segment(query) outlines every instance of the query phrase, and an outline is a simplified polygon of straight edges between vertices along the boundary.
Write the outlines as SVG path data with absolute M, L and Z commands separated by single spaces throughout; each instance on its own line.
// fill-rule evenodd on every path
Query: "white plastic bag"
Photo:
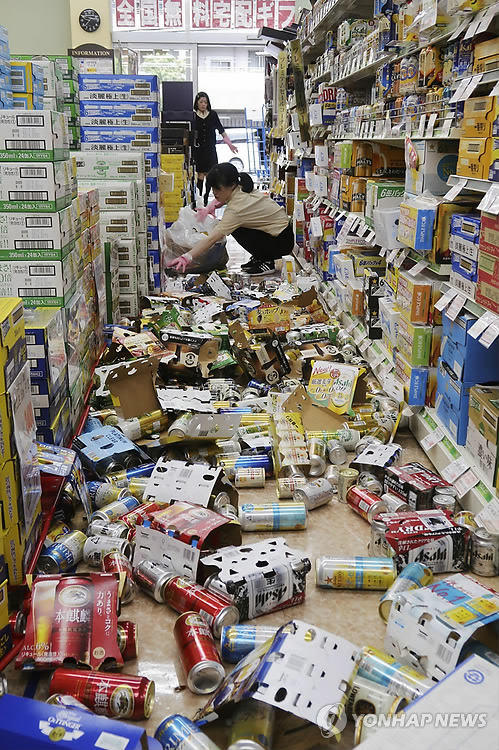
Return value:
M 167 229 L 165 233 L 168 244 L 182 248 L 182 253 L 189 250 L 208 233 L 209 234 L 215 227 L 217 222 L 215 218 L 211 216 L 207 216 L 203 221 L 198 221 L 197 214 L 189 205 L 180 209 L 179 214 L 179 218 Z

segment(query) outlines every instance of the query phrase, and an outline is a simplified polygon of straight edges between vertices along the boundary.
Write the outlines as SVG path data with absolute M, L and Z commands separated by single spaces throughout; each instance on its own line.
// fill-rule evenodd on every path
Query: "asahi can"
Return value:
M 237 624 L 238 625 L 225 626 L 221 629 L 220 642 L 221 652 L 221 656 L 224 661 L 231 663 L 237 663 L 251 651 L 275 636 L 278 628 L 274 626 Z
M 381 499 L 382 499 L 389 513 L 396 513 L 409 512 L 411 509 L 409 505 L 403 500 L 395 495 L 388 492 L 381 495 Z
M 330 463 L 336 465 L 341 465 L 347 462 L 347 453 L 345 449 L 339 440 L 334 439 L 328 441 L 327 446 L 328 455 Z
M 174 635 L 179 651 L 187 682 L 187 687 L 196 694 L 207 694 L 213 692 L 220 684 L 225 676 L 225 671 L 220 659 L 209 625 L 203 617 L 196 612 L 185 612 L 177 618 L 174 627 Z
M 381 516 L 379 517 L 374 517 L 371 524 L 371 531 L 370 540 L 368 544 L 368 551 L 370 556 L 377 557 L 392 557 L 392 549 L 386 539 L 386 533 L 387 527 Z
M 86 563 L 94 567 L 101 567 L 102 558 L 109 553 L 116 551 L 120 553 L 128 559 L 132 558 L 132 548 L 127 539 L 120 539 L 107 536 L 93 536 L 86 539 L 83 552 L 83 558 Z
M 220 747 L 213 742 L 196 724 L 189 719 L 179 714 L 174 714 L 164 719 L 157 728 L 154 734 L 154 738 L 160 743 L 164 750 L 220 750 Z
M 121 500 L 129 495 L 126 489 L 118 487 L 108 482 L 91 481 L 87 483 L 87 485 L 92 506 L 97 509 L 116 501 Z
M 133 569 L 129 558 L 121 552 L 116 550 L 103 555 L 101 559 L 101 572 L 118 574 L 125 573 L 125 578 L 121 598 L 121 603 L 126 604 L 132 601 L 135 595 L 136 589 L 136 583 L 133 577 Z
M 135 568 L 134 573 L 134 577 L 140 589 L 142 590 L 159 603 L 166 603 L 166 598 L 165 588 L 169 580 L 176 576 L 176 573 L 159 563 L 152 561 L 142 560 Z
M 487 577 L 499 575 L 499 534 L 490 533 L 485 527 L 479 527 L 473 531 L 471 536 L 470 563 L 471 571 L 477 575 Z
M 239 507 L 239 520 L 241 527 L 244 531 L 267 531 L 290 530 L 298 530 L 305 529 L 307 524 L 307 508 L 304 502 L 285 502 L 256 505 L 251 503 L 245 503 Z
M 295 490 L 301 488 L 307 484 L 307 479 L 303 476 L 299 476 L 297 477 L 285 477 L 277 479 L 276 484 L 276 492 L 277 496 L 280 500 L 284 499 L 288 499 L 292 497 Z
M 310 465 L 309 475 L 314 477 L 322 475 L 324 473 L 326 466 L 326 445 L 325 441 L 319 438 L 312 438 L 308 443 L 308 449 L 311 467 Z
M 243 468 L 235 470 L 235 485 L 238 489 L 243 488 L 261 488 L 265 487 L 265 470 L 262 468 Z
M 131 621 L 119 621 L 117 625 L 117 639 L 119 650 L 123 657 L 124 661 L 128 661 L 136 659 L 138 654 L 138 628 L 137 624 Z
M 456 498 L 452 495 L 444 494 L 434 494 L 432 502 L 433 508 L 439 510 L 446 510 L 450 511 L 453 516 L 456 512 L 456 506 L 457 502 Z
M 402 696 L 395 697 L 386 691 L 384 687 L 358 675 L 354 676 L 352 688 L 349 695 L 346 707 L 347 716 L 353 717 L 361 715 L 370 714 L 388 716 L 393 715 L 406 706 L 408 702 L 406 698 Z
M 90 521 L 101 520 L 109 522 L 113 522 L 126 514 L 130 511 L 134 510 L 142 504 L 135 497 L 129 496 L 117 501 L 113 502 L 94 512 L 91 517 Z
M 400 695 L 411 701 L 421 696 L 436 684 L 421 673 L 396 661 L 393 657 L 371 646 L 364 646 L 357 660 L 359 668 L 358 675 L 383 686 L 392 695 Z
M 271 750 L 275 719 L 275 710 L 274 706 L 252 698 L 248 698 L 237 703 L 231 716 L 232 720 L 228 750 Z
M 359 473 L 356 469 L 347 468 L 343 469 L 340 469 L 338 477 L 338 498 L 340 502 L 347 504 L 347 495 L 348 489 L 356 484 L 359 474 Z
M 338 589 L 361 589 L 386 590 L 391 586 L 397 576 L 397 570 L 394 560 L 385 558 L 367 557 L 357 557 L 345 558 L 324 556 L 316 558 L 316 585 L 320 587 Z
M 388 622 L 388 619 L 392 604 L 397 594 L 414 589 L 424 587 L 432 583 L 433 579 L 433 574 L 431 569 L 418 562 L 412 562 L 404 567 L 394 582 L 382 597 L 379 606 L 379 613 L 384 622 Z
M 83 550 L 87 537 L 82 531 L 74 531 L 59 538 L 57 542 L 51 545 L 43 551 L 38 560 L 37 569 L 39 573 L 48 575 L 60 573 L 63 573 L 75 566 L 83 559 Z
M 139 720 L 148 719 L 151 715 L 154 706 L 155 694 L 154 682 L 144 677 L 110 672 L 105 673 L 88 670 L 57 668 L 50 679 L 49 691 L 50 695 L 56 693 L 72 695 L 95 713 L 118 719 Z
M 235 624 L 239 622 L 239 611 L 230 598 L 209 590 L 207 588 L 178 575 L 170 578 L 165 587 L 165 601 L 171 608 L 180 613 L 188 611 L 195 611 L 202 615 L 210 626 L 215 637 L 219 637 L 222 626 Z
M 307 483 L 302 487 L 297 489 L 293 494 L 293 502 L 301 502 L 305 504 L 308 511 L 315 509 L 328 503 L 332 500 L 334 493 L 330 483 L 326 478 L 318 478 Z
M 127 526 L 120 521 L 110 523 L 100 520 L 94 520 L 89 526 L 87 530 L 87 536 L 104 536 L 121 539 L 125 539 L 128 537 L 129 529 Z
M 386 511 L 386 506 L 379 496 L 358 485 L 349 488 L 347 492 L 347 503 L 355 512 L 371 524 L 375 516 Z

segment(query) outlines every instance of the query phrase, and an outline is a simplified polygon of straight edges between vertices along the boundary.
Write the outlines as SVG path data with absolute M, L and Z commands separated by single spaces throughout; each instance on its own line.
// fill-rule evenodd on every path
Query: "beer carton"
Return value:
M 78 179 L 78 188 L 84 190 L 90 188 L 94 189 L 98 197 L 98 205 L 101 211 L 134 211 L 136 208 L 136 190 L 133 182 L 129 181 L 107 180 L 97 180 Z
M 61 260 L 65 258 L 73 247 L 74 235 L 71 207 L 69 206 L 61 210 L 53 213 L 0 213 L 0 259 L 7 260 L 27 261 L 28 259 L 47 260 Z M 8 296 L 14 296 L 11 292 Z
M 36 63 L 21 61 L 15 59 L 11 59 L 11 79 L 13 92 L 30 93 L 35 93 L 41 96 L 44 96 L 44 73 L 43 68 Z
M 205 507 L 181 500 L 177 500 L 174 504 L 151 514 L 151 528 L 168 535 L 170 531 L 174 531 L 174 536 L 183 543 L 192 546 L 196 546 L 198 550 L 218 549 L 225 546 L 241 544 L 241 530 L 238 522 L 231 520 L 220 514 Z M 193 544 L 197 540 L 197 545 Z
M 366 194 L 366 198 L 365 221 L 370 227 L 374 227 L 374 209 L 380 209 L 395 208 L 399 207 L 404 195 L 405 187 L 403 182 L 393 182 L 386 180 L 375 180 L 371 179 L 367 181 Z
M 121 101 L 159 101 L 158 79 L 157 75 L 137 75 L 97 74 L 80 74 L 78 80 L 81 99 L 90 100 Z
M 5 572 L 3 560 L 0 556 L 0 659 L 2 659 L 12 647 L 12 635 L 9 621 L 7 591 L 7 580 L 2 578 L 2 568 Z
M 78 179 L 97 180 L 145 180 L 145 155 L 138 152 L 131 152 L 127 154 L 113 153 L 107 153 L 104 155 L 87 151 L 83 152 L 72 152 L 72 155 L 75 159 Z
M 0 161 L 56 161 L 69 159 L 69 138 L 67 122 L 63 114 L 55 111 L 41 110 L 26 112 L 15 109 L 11 110 L 0 109 Z
M 66 161 L 38 164 L 18 162 L 10 162 L 0 163 L 0 211 L 26 212 L 31 211 L 37 212 L 58 211 L 71 204 L 71 174 L 70 161 Z
M 458 214 L 452 214 L 451 221 L 449 247 L 450 251 L 453 253 L 473 261 L 477 260 L 478 256 L 481 222 L 480 216 L 469 214 Z
M 486 138 L 492 136 L 492 128 L 496 115 L 496 106 L 497 98 L 494 96 L 468 98 L 464 103 L 464 112 L 460 127 L 460 134 L 462 138 Z
M 478 179 L 488 179 L 489 173 L 489 169 L 492 159 L 492 150 L 493 140 L 489 136 L 488 138 L 463 138 L 460 140 L 458 161 L 456 171 L 457 175 L 465 177 L 472 177 Z
M 150 152 L 158 147 L 159 139 L 159 129 L 156 127 L 131 127 L 118 129 L 113 127 L 85 127 L 81 126 L 81 151 L 97 151 L 101 153 L 104 151 L 131 151 Z
M 113 127 L 134 126 L 138 125 L 152 127 L 159 127 L 159 103 L 155 101 L 94 101 L 82 100 L 80 106 L 81 126 L 100 126 Z
M 25 640 L 16 661 L 16 668 L 25 670 L 40 669 L 50 669 L 68 663 L 95 669 L 123 666 L 123 660 L 116 641 L 117 615 L 119 608 L 119 582 L 113 574 L 94 573 L 75 576 L 50 575 L 38 578 L 32 582 L 32 606 L 28 617 Z
M 423 192 L 429 192 L 435 195 L 444 195 L 448 191 L 447 180 L 451 174 L 455 174 L 458 155 L 459 142 L 455 140 L 413 140 L 412 144 L 416 151 L 418 167 L 407 169 L 405 176 L 405 192 L 420 196 Z
M 119 462 L 131 454 L 143 460 L 145 464 L 148 460 L 148 456 L 141 451 L 135 444 L 127 438 L 116 428 L 104 425 L 101 429 L 79 435 L 74 441 L 73 446 L 80 456 L 82 463 L 89 471 L 98 476 L 104 475 L 108 465 L 113 460 Z
M 385 491 L 396 495 L 408 503 L 413 510 L 423 510 L 431 508 L 433 495 L 436 487 L 450 487 L 449 483 L 436 474 L 417 462 L 412 462 L 401 466 L 388 468 L 385 475 L 384 484 Z

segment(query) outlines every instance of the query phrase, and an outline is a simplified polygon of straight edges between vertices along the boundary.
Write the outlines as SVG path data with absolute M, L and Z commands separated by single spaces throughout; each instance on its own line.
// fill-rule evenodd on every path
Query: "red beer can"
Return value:
M 120 522 L 126 524 L 129 529 L 134 529 L 138 525 L 142 525 L 143 521 L 147 519 L 150 513 L 159 510 L 165 506 L 158 504 L 155 502 L 151 501 L 143 504 L 133 510 L 128 512 L 122 516 L 120 516 Z
M 138 654 L 138 628 L 137 624 L 131 621 L 119 621 L 117 625 L 117 636 L 118 646 L 125 662 L 127 661 L 136 659 Z
M 371 524 L 375 515 L 388 511 L 386 505 L 380 497 L 372 492 L 363 488 L 358 485 L 354 485 L 348 489 L 346 496 L 347 502 L 352 509 L 359 515 Z
M 230 598 L 209 590 L 203 586 L 180 576 L 175 576 L 167 582 L 164 591 L 165 601 L 171 608 L 180 613 L 184 613 L 188 611 L 195 611 L 202 615 L 210 626 L 215 637 L 219 637 L 223 626 L 237 624 L 239 620 L 239 612 Z
M 73 659 L 77 662 L 83 662 L 88 663 L 90 658 L 93 610 L 93 584 L 89 579 L 72 576 L 67 578 L 62 578 L 58 583 L 55 591 L 54 612 L 52 627 L 52 650 L 55 662 L 60 662 L 65 659 Z M 57 692 L 66 692 L 62 690 Z
M 119 574 L 123 572 L 126 576 L 121 597 L 121 604 L 127 604 L 134 598 L 136 590 L 136 584 L 133 575 L 133 569 L 130 560 L 117 550 L 104 555 L 101 561 L 101 572 Z
M 209 626 L 204 618 L 196 612 L 185 612 L 175 621 L 174 633 L 187 681 L 188 688 L 193 692 L 199 694 L 205 694 L 213 692 L 220 684 L 225 676 L 225 671 L 216 648 Z
M 97 714 L 103 715 L 117 719 L 127 719 L 140 720 L 150 718 L 153 709 L 155 696 L 155 686 L 154 682 L 144 677 L 119 673 L 99 672 L 86 670 L 57 668 L 50 679 L 49 692 L 50 696 L 56 693 L 72 695 Z

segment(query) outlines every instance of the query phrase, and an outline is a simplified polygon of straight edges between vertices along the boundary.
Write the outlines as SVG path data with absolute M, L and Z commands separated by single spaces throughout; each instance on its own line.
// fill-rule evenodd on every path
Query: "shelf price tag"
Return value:
M 399 268 L 400 268 L 403 262 L 409 253 L 409 249 L 407 248 L 402 248 L 402 249 L 399 254 L 396 258 L 393 263 L 394 267 Z
M 493 213 L 492 208 L 497 202 L 498 197 L 499 199 L 499 185 L 492 185 L 488 190 L 478 205 L 477 210 L 484 211 L 484 212 Z M 499 213 L 499 204 L 497 207 L 497 213 Z
M 441 471 L 441 474 L 444 479 L 452 484 L 466 471 L 470 468 L 465 459 L 461 456 L 449 464 Z
M 490 93 L 489 96 L 495 96 L 499 95 L 499 83 L 498 81 Z
M 495 324 L 493 323 L 489 325 L 486 331 L 482 335 L 478 342 L 488 349 L 499 335 L 499 321 Z
M 375 128 L 376 124 L 375 120 L 371 120 L 369 128 L 369 138 L 373 138 L 375 133 Z
M 475 475 L 471 469 L 467 471 L 454 482 L 459 498 L 461 498 L 470 490 L 480 482 L 479 478 Z
M 375 240 L 375 233 L 372 229 L 367 235 L 365 238 L 365 240 L 368 245 L 373 244 L 373 243 Z
M 466 16 L 458 25 L 451 36 L 448 41 L 450 42 L 456 39 L 468 25 L 470 23 L 470 19 Z
M 379 251 L 379 256 L 381 257 L 385 257 L 385 256 L 388 251 L 388 249 L 384 247 L 381 247 Z
M 426 121 L 426 114 L 422 114 L 420 117 L 418 129 L 418 136 L 422 138 L 424 136 Z
M 437 113 L 432 113 L 429 118 L 427 129 L 426 136 L 430 138 L 433 136 L 433 133 L 435 125 L 437 118 Z
M 310 225 L 312 232 L 313 236 L 318 238 L 322 237 L 323 233 L 322 225 L 320 217 L 312 217 L 310 221 Z
M 392 250 L 391 250 L 390 254 L 387 257 L 387 263 L 391 264 L 395 262 L 394 261 L 399 252 L 400 248 L 396 248 Z
M 438 427 L 430 433 L 421 441 L 421 445 L 424 450 L 429 450 L 442 440 L 445 436 L 443 431 Z
M 442 136 L 445 138 L 449 136 L 454 117 L 452 114 L 452 116 L 445 118 L 444 123 L 442 129 Z
M 457 88 L 449 101 L 449 105 L 450 104 L 456 103 L 461 100 L 463 94 L 471 81 L 471 77 L 466 77 L 460 81 Z
M 485 331 L 488 326 L 496 320 L 499 322 L 499 320 L 494 314 L 490 312 L 486 312 L 470 327 L 468 331 L 468 335 L 475 339 L 476 339 Z
M 460 178 L 457 183 L 452 186 L 444 196 L 443 200 L 450 202 L 454 200 L 461 191 L 466 187 L 467 183 L 467 178 Z
M 450 304 L 450 303 L 458 293 L 458 291 L 451 288 L 449 288 L 435 304 L 434 307 L 441 312 L 442 312 L 445 307 Z
M 417 262 L 410 270 L 409 268 L 408 274 L 412 276 L 415 276 L 426 267 L 429 265 L 427 261 L 423 259 Z
M 462 295 L 458 293 L 454 298 L 452 302 L 449 306 L 445 312 L 446 317 L 454 321 L 459 313 L 466 302 L 466 298 Z

